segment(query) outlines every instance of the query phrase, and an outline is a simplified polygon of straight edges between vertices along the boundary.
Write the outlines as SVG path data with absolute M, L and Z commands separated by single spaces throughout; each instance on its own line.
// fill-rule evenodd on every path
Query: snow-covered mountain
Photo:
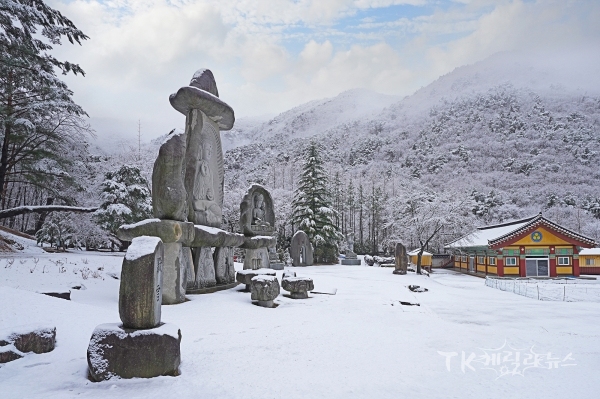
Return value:
M 288 111 L 250 131 L 252 142 L 229 150 L 225 155 L 226 183 L 232 192 L 253 182 L 260 182 L 276 189 L 291 190 L 299 169 L 300 153 L 310 138 L 323 143 L 324 156 L 332 176 L 337 173 L 343 186 L 352 180 L 355 185 L 380 186 L 391 192 L 405 180 L 416 180 L 435 191 L 452 189 L 486 202 L 486 196 L 493 196 L 494 210 L 481 211 L 489 219 L 503 219 L 536 213 L 551 206 L 570 203 L 574 200 L 582 206 L 600 198 L 600 52 L 572 52 L 548 55 L 536 54 L 500 53 L 478 63 L 458 68 L 402 100 L 363 91 L 349 91 L 331 99 L 311 102 Z

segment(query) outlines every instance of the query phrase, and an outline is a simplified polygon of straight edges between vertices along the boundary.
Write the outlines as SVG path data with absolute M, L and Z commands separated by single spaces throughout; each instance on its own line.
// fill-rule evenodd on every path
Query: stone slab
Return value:
M 254 270 L 266 268 L 269 268 L 270 264 L 269 260 L 268 251 L 266 247 L 255 249 L 246 249 L 245 252 L 243 267 L 246 270 L 250 269 Z
M 182 221 L 186 221 L 187 217 L 186 191 L 184 185 L 183 177 L 184 175 L 183 171 L 186 148 L 186 134 L 172 131 L 167 137 L 161 146 L 157 157 L 154 164 L 152 178 L 152 196 L 153 214 L 155 218 Z
M 198 289 L 212 287 L 216 285 L 214 262 L 212 251 L 210 247 L 193 248 L 195 279 L 194 289 Z
M 126 329 L 117 323 L 97 325 L 91 337 L 87 352 L 88 367 L 90 379 L 94 381 L 102 381 L 117 377 L 126 379 L 131 378 L 150 378 L 160 376 L 179 376 L 179 367 L 181 360 L 180 346 L 181 338 L 181 332 L 178 327 L 171 324 L 164 324 L 151 329 L 140 330 Z
M 194 228 L 194 235 L 193 240 L 187 246 L 194 247 L 239 247 L 245 242 L 246 238 L 242 235 L 238 233 L 233 233 L 214 227 L 195 225 Z
M 342 259 L 341 262 L 342 265 L 361 265 L 362 263 L 360 259 Z
M 118 238 L 124 241 L 132 241 L 135 237 L 148 236 L 159 237 L 165 243 L 179 242 L 186 245 L 192 241 L 194 237 L 194 227 L 193 223 L 173 220 L 147 219 L 134 224 L 124 225 L 120 226 L 117 234 Z
M 235 269 L 233 257 L 233 249 L 230 247 L 216 247 L 213 256 L 215 271 L 215 277 L 217 285 L 226 285 L 235 282 Z
M 164 255 L 164 247 L 162 241 L 157 237 L 142 236 L 134 238 L 126 253 L 122 266 L 119 296 L 119 314 L 125 328 L 146 329 L 155 327 L 160 323 L 161 314 Z

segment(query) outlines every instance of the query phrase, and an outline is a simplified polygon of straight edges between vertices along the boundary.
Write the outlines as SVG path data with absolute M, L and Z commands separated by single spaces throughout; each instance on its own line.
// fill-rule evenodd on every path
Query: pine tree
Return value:
M 338 249 L 338 242 L 342 237 L 335 223 L 335 212 L 332 206 L 330 195 L 327 189 L 328 178 L 316 143 L 310 143 L 305 152 L 305 161 L 293 202 L 293 222 L 297 229 L 302 230 L 307 234 L 314 247 L 315 261 L 325 263 L 337 263 Z
M 63 155 L 68 152 L 68 147 L 81 142 L 84 133 L 89 133 L 90 129 L 82 119 L 86 115 L 82 108 L 73 102 L 72 95 L 66 84 L 56 77 L 55 68 L 65 73 L 84 74 L 78 65 L 58 60 L 48 53 L 54 45 L 61 45 L 61 38 L 66 38 L 72 43 L 79 43 L 88 38 L 59 12 L 47 6 L 40 0 L 0 0 L 0 139 L 1 143 L 0 166 L 0 206 L 5 207 L 8 183 L 23 182 L 52 191 L 61 192 L 61 187 L 54 181 L 69 179 L 64 169 L 65 159 Z
M 151 217 L 152 211 L 151 198 L 147 180 L 142 176 L 140 171 L 137 167 L 123 166 L 118 171 L 106 173 L 104 182 L 102 184 L 102 191 L 101 195 L 103 202 L 99 209 L 95 212 L 94 216 L 97 223 L 103 228 L 111 233 L 113 238 L 113 242 L 118 243 L 116 236 L 119 227 L 124 224 L 134 223 Z

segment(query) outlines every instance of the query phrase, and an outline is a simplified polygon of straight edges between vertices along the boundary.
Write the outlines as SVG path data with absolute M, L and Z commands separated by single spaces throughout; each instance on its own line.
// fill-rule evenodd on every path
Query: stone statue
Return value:
M 193 206 L 196 224 L 200 224 L 212 226 L 220 225 L 222 218 L 222 211 L 220 206 L 215 202 L 214 177 L 211 167 L 213 151 L 213 146 L 210 142 L 206 142 L 201 145 L 197 162 L 197 175 L 194 187 L 193 202 Z
M 395 269 L 392 274 L 404 275 L 407 274 L 408 260 L 407 252 L 405 247 L 402 243 L 397 243 L 395 249 Z
M 354 244 L 354 233 L 350 232 L 346 235 L 347 242 L 347 246 L 345 258 L 341 262 L 342 265 L 361 265 L 362 263 L 360 259 L 358 259 L 357 254 L 353 252 Z
M 265 220 L 265 213 L 266 215 L 265 209 L 264 196 L 259 193 L 254 196 L 254 203 L 252 225 L 270 227 L 270 223 Z
M 290 252 L 293 266 L 313 266 L 313 249 L 308 237 L 302 230 L 298 230 L 292 238 L 291 243 Z

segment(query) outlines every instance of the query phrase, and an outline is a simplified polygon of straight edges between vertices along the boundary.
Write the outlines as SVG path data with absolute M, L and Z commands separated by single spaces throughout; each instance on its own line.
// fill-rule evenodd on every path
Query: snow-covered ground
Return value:
M 10 267 L 6 255 L 0 261 L 0 329 L 10 330 L 24 324 L 49 324 L 57 326 L 57 347 L 52 353 L 33 355 L 0 366 L 0 398 L 167 398 L 431 398 L 597 398 L 600 387 L 600 303 L 539 301 L 484 286 L 485 280 L 442 270 L 430 276 L 392 275 L 392 269 L 363 266 L 319 266 L 289 269 L 314 279 L 316 291 L 337 288 L 337 295 L 313 295 L 307 300 L 293 300 L 280 295 L 277 308 L 269 309 L 251 305 L 250 295 L 236 288 L 207 295 L 189 296 L 189 303 L 162 307 L 162 320 L 179 326 L 183 334 L 181 376 L 91 383 L 87 378 L 86 349 L 95 325 L 118 321 L 118 281 L 108 274 L 118 273 L 123 255 L 80 253 L 41 256 L 33 273 L 34 257 L 18 255 Z M 73 290 L 71 302 L 34 293 L 49 287 L 65 288 L 82 284 L 87 289 Z M 406 288 L 410 283 L 429 288 L 427 293 L 414 293 Z M 81 270 L 87 269 L 99 272 L 84 279 Z M 404 306 L 401 302 L 417 303 L 421 306 Z

